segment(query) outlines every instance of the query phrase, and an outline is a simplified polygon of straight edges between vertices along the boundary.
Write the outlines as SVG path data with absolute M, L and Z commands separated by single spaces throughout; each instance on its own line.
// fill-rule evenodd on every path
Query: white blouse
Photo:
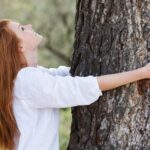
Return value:
M 70 67 L 61 66 L 56 69 L 52 68 L 48 69 L 40 66 L 36 67 L 27 67 L 20 70 L 15 80 L 14 90 L 13 95 L 13 109 L 19 131 L 20 132 L 19 136 L 14 139 L 16 144 L 15 150 L 59 150 L 59 108 L 73 107 L 81 105 L 88 105 L 96 101 L 102 94 L 101 90 L 99 88 L 98 83 L 96 77 L 91 75 L 86 77 L 80 77 L 78 76 L 74 77 L 70 76 L 69 71 Z

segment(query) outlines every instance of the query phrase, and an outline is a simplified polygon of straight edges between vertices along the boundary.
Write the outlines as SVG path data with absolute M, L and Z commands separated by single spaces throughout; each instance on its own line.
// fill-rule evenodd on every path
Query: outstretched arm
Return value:
M 99 76 L 97 78 L 99 86 L 99 88 L 103 91 L 105 91 L 113 89 L 126 84 L 134 82 L 138 80 L 149 78 L 150 78 L 150 63 L 145 66 L 141 68 L 135 70 L 124 72 L 114 74 Z

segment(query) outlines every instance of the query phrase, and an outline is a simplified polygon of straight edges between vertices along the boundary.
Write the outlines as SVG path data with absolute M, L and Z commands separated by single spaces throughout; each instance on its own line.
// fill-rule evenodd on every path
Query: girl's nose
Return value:
M 26 25 L 27 28 L 31 30 L 33 30 L 32 27 L 32 26 L 33 25 L 30 24 Z

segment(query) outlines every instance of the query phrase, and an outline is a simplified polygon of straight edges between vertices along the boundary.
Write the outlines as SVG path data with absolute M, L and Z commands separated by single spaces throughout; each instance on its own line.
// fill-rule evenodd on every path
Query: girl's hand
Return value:
M 143 71 L 145 79 L 146 78 L 150 78 L 150 63 L 149 63 L 143 67 Z

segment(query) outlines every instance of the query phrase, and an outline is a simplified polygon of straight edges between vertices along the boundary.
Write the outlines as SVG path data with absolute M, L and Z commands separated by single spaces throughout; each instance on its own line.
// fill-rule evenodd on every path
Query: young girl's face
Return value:
M 21 45 L 20 45 L 22 49 L 22 51 L 24 51 L 33 50 L 37 48 L 40 43 L 42 39 L 42 36 L 38 34 L 32 29 L 32 25 L 28 24 L 29 25 L 22 25 L 16 22 L 10 22 L 9 25 L 8 25 L 11 30 L 16 33 L 17 37 L 21 39 Z

